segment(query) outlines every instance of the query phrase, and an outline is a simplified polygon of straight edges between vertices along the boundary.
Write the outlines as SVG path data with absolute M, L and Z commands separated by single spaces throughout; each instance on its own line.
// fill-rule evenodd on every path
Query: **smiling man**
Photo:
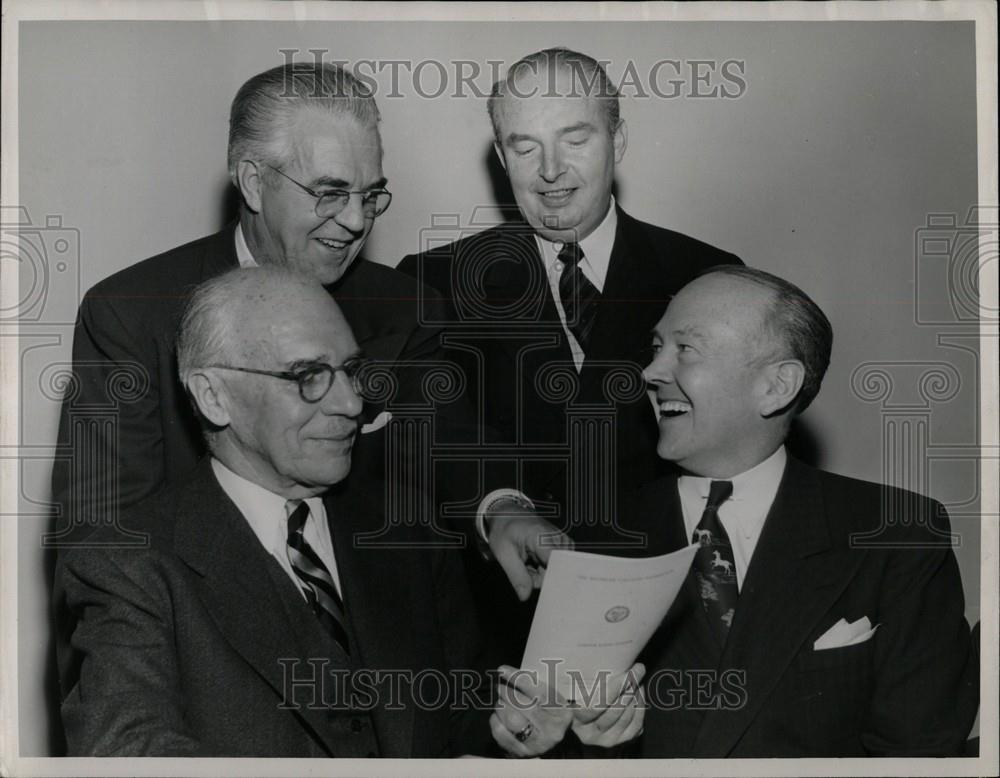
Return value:
M 219 232 L 126 268 L 92 287 L 81 304 L 73 341 L 74 383 L 63 404 L 58 442 L 71 453 L 55 460 L 52 495 L 60 510 L 58 545 L 78 543 L 97 526 L 115 523 L 117 512 L 190 472 L 204 450 L 198 425 L 175 374 L 174 340 L 184 302 L 197 284 L 238 266 L 285 265 L 318 280 L 334 295 L 367 356 L 390 362 L 419 363 L 438 354 L 437 332 L 419 326 L 415 300 L 434 297 L 404 274 L 359 257 L 376 219 L 391 203 L 383 168 L 378 108 L 373 97 L 347 70 L 328 64 L 294 63 L 259 73 L 241 87 L 231 105 L 228 157 L 229 174 L 240 195 L 239 218 Z M 374 445 L 358 447 L 374 468 L 380 466 L 381 449 Z M 365 411 L 372 416 L 380 409 L 370 404 Z M 407 377 L 396 374 L 405 388 Z
M 72 548 L 59 559 L 56 594 L 71 615 L 71 643 L 60 655 L 62 711 L 70 756 L 438 757 L 490 752 L 489 704 L 476 705 L 476 683 L 482 683 L 476 624 L 457 552 L 428 547 L 421 527 L 395 527 L 383 547 L 355 543 L 356 536 L 384 529 L 382 487 L 362 473 L 350 474 L 363 393 L 359 347 L 336 302 L 312 279 L 273 267 L 233 270 L 198 286 L 183 317 L 178 342 L 179 374 L 200 417 L 210 453 L 189 476 L 123 513 L 124 524 L 148 537 L 145 547 L 115 546 L 115 528 L 98 529 L 91 548 Z M 434 692 L 426 692 L 426 677 L 434 678 Z
M 784 444 L 791 423 L 816 397 L 831 355 L 832 327 L 821 309 L 797 287 L 763 271 L 733 266 L 713 269 L 681 289 L 653 330 L 654 358 L 644 372 L 659 407 L 659 456 L 678 465 L 681 474 L 661 478 L 643 488 L 633 509 L 666 551 L 696 542 L 701 545 L 685 586 L 645 652 L 648 706 L 640 751 L 647 757 L 828 757 L 961 755 L 978 707 L 978 669 L 964 612 L 963 592 L 944 507 L 923 496 L 818 470 L 787 455 Z
M 447 306 L 447 329 L 465 357 L 471 396 L 480 398 L 481 422 L 496 435 L 497 450 L 487 466 L 506 473 L 488 481 L 522 487 L 491 492 L 480 503 L 480 516 L 492 550 L 521 600 L 527 599 L 540 578 L 534 568 L 546 562 L 555 523 L 578 541 L 599 548 L 643 541 L 620 531 L 615 498 L 656 475 L 656 419 L 642 391 L 640 346 L 672 295 L 703 268 L 740 260 L 699 240 L 633 219 L 620 207 L 613 194 L 616 169 L 627 151 L 627 132 L 617 93 L 602 65 L 588 55 L 558 47 L 536 52 L 515 63 L 494 87 L 488 103 L 497 159 L 506 171 L 521 218 L 483 231 L 452 244 L 405 258 L 398 267 L 441 292 Z M 483 570 L 483 601 L 500 633 L 508 634 L 508 661 L 517 663 L 531 608 L 519 608 L 497 568 Z M 553 519 L 551 523 L 537 517 L 534 508 Z M 591 428 L 571 427 L 571 418 Z

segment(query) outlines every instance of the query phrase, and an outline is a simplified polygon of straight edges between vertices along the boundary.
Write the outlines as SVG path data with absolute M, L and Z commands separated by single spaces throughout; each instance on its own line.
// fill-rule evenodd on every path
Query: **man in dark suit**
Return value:
M 178 347 L 179 373 L 198 410 L 210 453 L 189 475 L 123 513 L 122 526 L 147 538 L 144 547 L 122 545 L 116 527 L 100 527 L 94 544 L 69 549 L 58 561 L 57 595 L 73 618 L 70 647 L 60 656 L 64 724 L 71 755 L 126 756 L 436 757 L 490 752 L 489 706 L 475 696 L 482 679 L 476 622 L 456 551 L 427 548 L 422 528 L 395 526 L 378 546 L 363 541 L 387 528 L 380 489 L 363 473 L 349 475 L 361 408 L 359 348 L 337 305 L 320 285 L 282 268 L 235 269 L 198 287 L 182 320 Z
M 800 289 L 768 273 L 741 267 L 718 267 L 692 282 L 675 296 L 653 332 L 654 358 L 644 372 L 660 407 L 658 455 L 678 465 L 682 475 L 664 476 L 641 489 L 633 511 L 634 528 L 654 539 L 648 553 L 662 553 L 697 541 L 701 545 L 684 588 L 641 658 L 647 666 L 647 712 L 640 752 L 648 757 L 959 756 L 977 712 L 979 681 L 946 512 L 938 502 L 909 492 L 820 471 L 788 456 L 783 444 L 791 422 L 815 397 L 830 359 L 833 329 L 824 314 Z
M 618 496 L 656 476 L 656 422 L 641 380 L 640 347 L 671 295 L 705 267 L 739 261 L 736 257 L 692 238 L 635 220 L 619 207 L 612 195 L 615 167 L 626 151 L 627 134 L 616 91 L 600 64 L 587 55 L 563 49 L 547 49 L 520 59 L 494 87 L 489 103 L 497 156 L 506 170 L 522 218 L 402 260 L 398 267 L 441 293 L 446 307 L 445 329 L 454 357 L 463 362 L 485 435 L 482 473 L 471 465 L 467 475 L 453 480 L 470 484 L 472 505 L 481 483 L 519 486 L 490 492 L 479 505 L 480 523 L 494 554 L 522 601 L 528 598 L 551 548 L 542 539 L 560 540 L 564 529 L 581 544 L 586 533 L 593 549 L 642 546 L 645 539 L 622 531 L 616 513 Z M 496 565 L 476 576 L 501 635 L 510 635 L 508 660 L 516 663 L 530 609 L 519 609 Z M 604 530 L 598 538 L 587 530 L 596 524 Z
M 146 260 L 103 280 L 87 293 L 80 308 L 73 344 L 74 378 L 62 406 L 58 441 L 67 453 L 55 459 L 52 494 L 60 514 L 51 545 L 65 546 L 80 542 L 97 526 L 118 524 L 117 512 L 188 474 L 204 451 L 198 425 L 176 375 L 173 345 L 183 305 L 196 284 L 239 266 L 287 265 L 314 277 L 334 294 L 367 356 L 388 364 L 428 365 L 440 355 L 436 330 L 419 326 L 416 300 L 421 299 L 433 308 L 433 295 L 403 274 L 358 256 L 376 218 L 391 202 L 383 172 L 378 108 L 369 92 L 344 69 L 326 64 L 299 63 L 275 68 L 249 79 L 232 103 L 228 157 L 230 175 L 241 196 L 239 220 L 217 233 Z M 366 434 L 355 459 L 356 470 L 381 466 L 384 442 Z M 419 380 L 419 370 L 398 368 L 391 379 L 402 392 Z M 381 408 L 369 402 L 364 413 L 373 422 Z M 122 542 L 138 540 L 120 532 Z

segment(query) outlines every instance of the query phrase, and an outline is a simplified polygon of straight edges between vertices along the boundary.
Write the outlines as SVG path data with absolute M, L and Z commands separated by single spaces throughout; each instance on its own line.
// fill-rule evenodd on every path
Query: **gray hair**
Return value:
M 505 77 L 495 82 L 487 102 L 487 108 L 497 143 L 502 146 L 500 127 L 500 115 L 502 111 L 502 99 L 509 91 L 521 72 L 539 73 L 539 65 L 544 65 L 544 73 L 559 67 L 570 70 L 573 76 L 573 87 L 570 94 L 558 96 L 577 96 L 577 83 L 583 86 L 578 96 L 590 96 L 599 100 L 604 110 L 609 133 L 614 134 L 620 123 L 620 102 L 618 92 L 600 62 L 585 54 L 562 47 L 554 47 L 535 52 L 524 57 L 509 68 Z
M 804 379 L 793 408 L 799 413 L 805 410 L 817 395 L 829 364 L 832 350 L 833 332 L 831 323 L 816 303 L 797 286 L 777 276 L 758 269 L 737 265 L 718 265 L 705 270 L 699 277 L 710 275 L 722 275 L 744 279 L 767 289 L 773 293 L 772 303 L 764 314 L 762 325 L 765 331 L 781 341 L 779 347 L 781 356 L 789 356 L 801 362 L 805 369 Z
M 226 364 L 246 356 L 246 346 L 239 334 L 240 314 L 255 301 L 262 301 L 272 293 L 283 288 L 319 285 L 315 280 L 284 266 L 269 265 L 257 267 L 236 268 L 202 283 L 196 287 L 188 301 L 182 317 L 177 336 L 177 356 L 179 377 L 184 385 L 194 370 L 217 364 Z
M 241 159 L 252 158 L 280 168 L 288 160 L 287 131 L 296 109 L 311 107 L 327 111 L 332 114 L 353 116 L 359 122 L 377 127 L 380 116 L 372 91 L 344 68 L 328 63 L 296 62 L 274 67 L 249 79 L 238 91 L 231 105 L 228 151 L 228 170 L 233 183 L 237 185 L 237 166 Z

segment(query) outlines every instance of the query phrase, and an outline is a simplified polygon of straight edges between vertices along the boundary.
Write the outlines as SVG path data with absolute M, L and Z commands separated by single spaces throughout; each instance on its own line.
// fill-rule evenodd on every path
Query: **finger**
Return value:
M 521 743 L 514 736 L 499 719 L 495 713 L 490 718 L 490 722 L 491 733 L 496 743 L 505 751 L 515 756 L 522 757 L 526 757 L 530 755 L 526 747 Z
M 547 564 L 552 551 L 558 549 L 565 549 L 570 550 L 574 547 L 574 543 L 568 535 L 551 525 L 547 525 L 547 529 L 539 532 L 529 544 L 532 550 L 543 565 Z
M 505 536 L 497 538 L 491 538 L 490 544 L 492 553 L 508 578 L 520 601 L 528 600 L 533 588 L 533 581 L 516 542 Z

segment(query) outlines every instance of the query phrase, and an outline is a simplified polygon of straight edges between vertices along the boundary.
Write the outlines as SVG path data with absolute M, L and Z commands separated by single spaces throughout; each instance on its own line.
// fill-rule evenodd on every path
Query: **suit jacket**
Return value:
M 918 756 L 959 755 L 977 712 L 979 679 L 964 611 L 963 591 L 954 553 L 940 533 L 948 533 L 948 517 L 939 503 L 909 492 L 826 473 L 790 458 L 778 492 L 753 555 L 725 645 L 720 647 L 709 627 L 692 575 L 641 658 L 647 664 L 650 699 L 641 746 L 643 757 L 721 757 Z M 656 540 L 653 551 L 660 552 L 688 545 L 675 477 L 666 477 L 647 486 L 639 495 L 637 519 Z M 877 629 L 872 638 L 859 644 L 817 651 L 812 644 L 841 618 L 853 622 L 866 616 Z
M 472 511 L 491 488 L 516 486 L 531 497 L 541 515 L 569 531 L 581 549 L 643 548 L 647 539 L 625 530 L 616 509 L 620 498 L 666 469 L 656 454 L 657 424 L 640 371 L 651 359 L 651 331 L 675 293 L 704 269 L 717 264 L 741 262 L 737 257 L 687 236 L 641 222 L 618 209 L 615 239 L 583 369 L 578 375 L 552 295 L 532 229 L 518 221 L 491 228 L 446 246 L 403 258 L 398 268 L 441 293 L 446 312 L 441 323 L 450 358 L 462 365 L 481 433 L 479 445 L 458 461 L 449 462 L 452 502 Z M 500 566 L 471 555 L 468 561 L 480 613 L 489 613 L 490 642 L 501 660 L 519 664 L 535 602 L 519 603 Z
M 519 484 L 557 524 L 572 529 L 588 520 L 606 520 L 615 496 L 657 475 L 657 423 L 639 371 L 647 364 L 652 330 L 673 294 L 705 268 L 718 264 L 739 262 L 739 258 L 687 236 L 635 220 L 619 208 L 617 232 L 583 370 L 577 374 L 531 228 L 523 223 L 505 223 L 443 247 L 405 257 L 397 267 L 442 294 L 446 318 L 441 323 L 453 358 L 463 365 L 482 429 L 488 431 L 495 474 L 505 465 L 504 475 L 485 479 L 492 483 Z M 477 486 L 484 480 L 471 474 L 462 480 Z
M 487 751 L 491 742 L 488 724 L 489 707 L 469 704 L 466 711 L 453 710 L 446 693 L 459 687 L 448 674 L 453 670 L 480 670 L 476 624 L 457 552 L 407 546 L 421 533 L 396 526 L 390 537 L 394 547 L 364 547 L 355 537 L 384 527 L 381 503 L 351 476 L 325 497 L 347 616 L 350 657 L 328 636 L 291 580 L 261 544 L 244 518 L 218 485 L 207 457 L 186 482 L 169 488 L 123 513 L 124 526 L 147 536 L 147 547 L 75 547 L 59 557 L 56 596 L 72 614 L 71 646 L 61 646 L 62 713 L 71 755 L 436 757 Z M 424 671 L 425 683 L 415 692 L 406 677 Z M 393 677 L 383 671 L 399 674 L 399 692 L 393 692 Z M 96 535 L 113 536 L 115 529 L 105 526 Z
M 214 234 L 128 267 L 97 284 L 85 295 L 78 314 L 73 343 L 73 379 L 62 403 L 58 442 L 65 452 L 56 458 L 53 471 L 53 499 L 60 513 L 53 545 L 72 545 L 101 524 L 114 525 L 117 510 L 134 504 L 163 486 L 187 475 L 205 451 L 197 419 L 176 372 L 175 337 L 187 298 L 197 284 L 238 266 L 234 240 L 235 223 Z M 362 350 L 377 360 L 425 363 L 439 355 L 437 330 L 421 326 L 417 317 L 418 304 L 434 310 L 434 292 L 420 288 L 411 278 L 390 268 L 358 258 L 331 291 L 343 311 Z M 380 468 L 384 450 L 368 436 L 360 436 L 355 449 L 354 470 Z M 408 390 L 420 378 L 410 369 L 399 381 Z M 369 418 L 381 409 L 367 404 Z

